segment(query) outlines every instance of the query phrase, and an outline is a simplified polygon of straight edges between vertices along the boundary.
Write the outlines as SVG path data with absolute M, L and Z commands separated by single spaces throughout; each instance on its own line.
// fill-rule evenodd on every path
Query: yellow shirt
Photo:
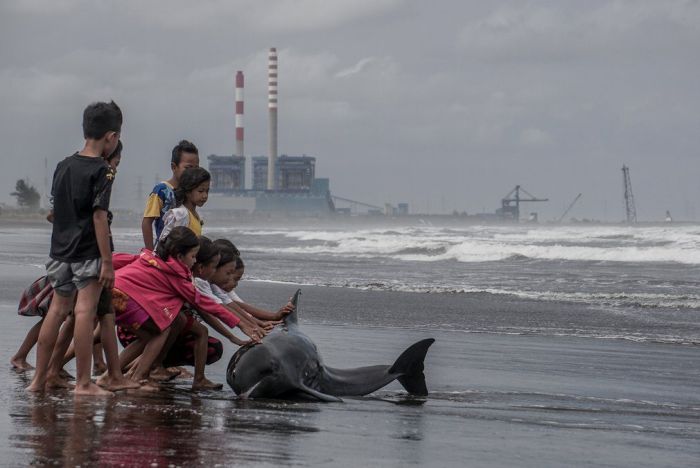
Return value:
M 188 209 L 189 219 L 188 226 L 198 237 L 202 237 L 202 231 L 203 221 L 196 216 L 193 212 Z

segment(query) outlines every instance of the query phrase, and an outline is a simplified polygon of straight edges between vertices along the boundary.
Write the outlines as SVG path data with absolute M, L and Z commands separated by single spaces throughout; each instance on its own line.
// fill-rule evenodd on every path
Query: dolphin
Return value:
M 385 386 L 394 380 L 398 380 L 410 394 L 425 396 L 428 392 L 423 371 L 425 356 L 434 339 L 430 338 L 419 341 L 405 350 L 392 365 L 379 365 L 348 369 L 336 369 L 324 365 L 314 343 L 298 327 L 298 300 L 302 290 L 298 290 L 291 300 L 295 310 L 286 316 L 283 323 L 274 328 L 260 343 L 243 346 L 233 355 L 227 367 L 226 380 L 235 393 L 243 398 L 302 399 L 319 400 L 325 402 L 341 402 L 341 396 L 359 396 L 368 394 Z

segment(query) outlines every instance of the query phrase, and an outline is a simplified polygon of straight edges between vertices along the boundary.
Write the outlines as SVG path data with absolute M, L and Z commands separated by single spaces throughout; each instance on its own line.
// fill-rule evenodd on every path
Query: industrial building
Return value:
M 208 155 L 209 167 L 209 171 L 211 175 L 211 192 L 216 193 L 226 193 L 234 191 L 242 191 L 246 189 L 245 181 L 246 167 L 246 158 L 242 156 L 226 156 Z
M 291 156 L 283 155 L 278 158 L 275 167 L 275 184 L 278 190 L 289 191 L 306 191 L 311 190 L 315 176 L 315 168 L 316 158 L 307 156 Z M 253 177 L 253 190 L 267 190 L 268 158 L 262 156 L 252 157 Z
M 277 155 L 278 66 L 276 49 L 272 47 L 269 51 L 268 74 L 268 155 L 251 157 L 251 188 L 246 187 L 246 158 L 244 152 L 244 76 L 242 71 L 237 71 L 235 79 L 235 130 L 236 154 L 229 156 L 210 155 L 208 159 L 211 176 L 211 194 L 223 195 L 210 200 L 208 205 L 217 209 L 233 211 L 252 211 L 266 213 L 302 214 L 316 216 L 326 215 L 336 212 L 328 179 L 316 178 L 316 158 L 304 155 L 300 156 Z

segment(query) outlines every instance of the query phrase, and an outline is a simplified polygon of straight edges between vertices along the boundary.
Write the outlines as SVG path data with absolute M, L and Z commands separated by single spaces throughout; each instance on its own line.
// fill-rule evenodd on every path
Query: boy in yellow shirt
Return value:
M 182 140 L 173 148 L 171 162 L 172 177 L 166 181 L 156 184 L 148 198 L 142 221 L 142 231 L 145 248 L 152 251 L 154 247 L 154 240 L 159 238 L 164 227 L 163 216 L 168 210 L 175 207 L 175 190 L 178 186 L 180 178 L 186 169 L 199 166 L 199 158 L 197 146 L 186 140 Z

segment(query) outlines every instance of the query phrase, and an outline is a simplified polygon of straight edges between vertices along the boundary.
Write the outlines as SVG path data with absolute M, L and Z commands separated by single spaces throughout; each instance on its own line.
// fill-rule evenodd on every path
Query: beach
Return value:
M 256 241 L 247 256 L 247 278 L 238 289 L 245 301 L 271 308 L 281 305 L 300 287 L 300 327 L 312 338 L 326 364 L 338 368 L 392 363 L 405 348 L 422 338 L 435 337 L 424 364 L 429 394 L 426 398 L 409 397 L 397 382 L 365 397 L 344 398 L 344 403 L 329 403 L 239 400 L 227 385 L 222 391 L 191 393 L 189 380 L 177 380 L 156 394 L 122 394 L 106 399 L 75 399 L 66 391 L 32 396 L 24 392 L 31 374 L 10 370 L 9 359 L 35 319 L 16 315 L 17 300 L 22 288 L 43 273 L 41 265 L 48 249 L 48 231 L 34 228 L 0 229 L 0 307 L 7 320 L 0 340 L 6 372 L 2 390 L 0 424 L 3 464 L 9 466 L 56 464 L 78 466 L 355 466 L 696 466 L 700 456 L 700 349 L 697 342 L 700 318 L 689 297 L 682 308 L 602 304 L 504 293 L 411 291 L 409 277 L 415 278 L 427 263 L 351 256 L 279 252 L 311 243 L 290 235 L 288 245 L 279 240 L 262 245 L 263 234 L 228 231 L 243 252 Z M 668 263 L 648 265 L 649 276 L 675 276 L 680 288 L 690 288 L 688 267 Z M 209 379 L 225 383 L 225 368 L 236 347 L 226 345 L 223 359 L 206 369 Z M 467 268 L 449 260 L 430 264 L 436 282 L 447 283 L 456 268 Z M 116 232 L 118 249 L 133 250 L 138 244 L 138 234 L 127 230 Z M 517 258 L 517 270 L 555 271 L 555 265 L 532 264 Z M 381 281 L 389 270 L 404 284 L 399 287 L 366 286 Z M 331 283 L 340 278 L 348 284 L 321 284 L 312 278 L 326 275 Z M 687 290 L 677 294 L 669 289 L 669 298 L 688 298 Z M 350 278 L 364 278 L 365 284 L 350 285 Z M 513 272 L 512 264 L 503 263 L 498 269 Z M 481 264 L 468 266 L 483 273 L 488 268 Z M 637 298 L 656 293 L 641 290 Z M 585 268 L 611 269 L 607 264 Z M 541 284 L 556 283 L 550 277 Z

